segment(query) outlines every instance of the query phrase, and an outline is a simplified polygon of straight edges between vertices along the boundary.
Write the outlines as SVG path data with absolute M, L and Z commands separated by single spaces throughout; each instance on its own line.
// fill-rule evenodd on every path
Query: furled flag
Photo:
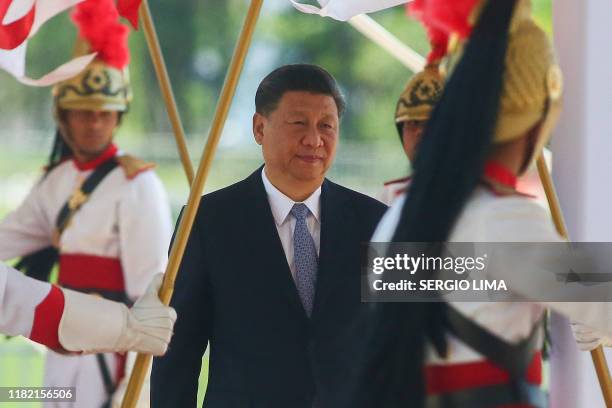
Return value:
M 0 67 L 15 77 L 19 82 L 33 86 L 48 86 L 76 75 L 88 65 L 96 55 L 91 54 L 73 59 L 38 79 L 32 79 L 26 76 L 26 53 L 28 39 L 35 35 L 41 25 L 51 18 L 83 0 L 0 0 Z
M 330 17 L 337 20 L 345 21 L 357 15 L 370 13 L 407 3 L 412 0 L 317 0 L 321 6 L 320 8 L 312 5 L 304 4 L 295 0 L 290 0 L 295 8 L 302 12 L 310 14 L 317 14 L 323 17 Z

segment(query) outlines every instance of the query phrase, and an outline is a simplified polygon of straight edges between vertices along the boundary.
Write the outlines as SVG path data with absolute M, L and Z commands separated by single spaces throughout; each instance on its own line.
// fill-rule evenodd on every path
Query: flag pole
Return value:
M 564 238 L 569 240 L 569 236 L 554 185 L 543 155 L 540 155 L 537 161 L 537 168 L 547 199 L 555 227 L 560 235 Z M 612 408 L 612 381 L 603 348 L 600 346 L 591 351 L 591 355 L 597 376 L 599 381 L 606 407 Z
M 386 51 L 414 73 L 419 72 L 424 68 L 426 62 L 425 58 L 409 47 L 369 16 L 362 14 L 349 19 L 348 23 L 359 32 Z
M 159 294 L 161 300 L 164 304 L 169 305 L 179 267 L 196 215 L 204 185 L 210 169 L 214 156 L 235 92 L 262 6 L 264 0 L 251 0 L 248 12 L 231 61 L 215 114 L 207 142 L 194 180 L 192 184 L 188 201 L 179 225 L 173 245 L 171 250 L 163 284 Z M 134 408 L 138 400 L 147 371 L 151 361 L 151 355 L 139 354 L 136 360 L 121 408 Z
M 187 148 L 184 130 L 172 89 L 169 77 L 157 35 L 149 6 L 147 0 L 142 0 L 139 11 L 147 44 L 155 70 L 167 111 L 172 127 L 181 162 L 188 181 L 191 187 L 194 177 L 194 171 Z

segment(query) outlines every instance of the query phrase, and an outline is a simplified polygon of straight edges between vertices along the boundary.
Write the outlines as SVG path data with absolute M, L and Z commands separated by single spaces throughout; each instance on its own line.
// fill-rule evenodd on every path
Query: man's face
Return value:
M 410 120 L 403 122 L 402 131 L 402 142 L 404 150 L 410 161 L 413 162 L 415 157 L 417 147 L 421 139 L 423 131 L 427 122 L 428 121 L 422 120 Z
M 334 158 L 339 134 L 339 118 L 337 106 L 332 96 L 301 91 L 289 91 L 284 94 L 280 100 L 276 109 L 266 116 L 256 113 L 253 120 L 254 135 L 257 143 L 262 145 L 263 154 L 268 174 L 289 181 L 307 182 L 312 181 L 322 181 Z
M 114 131 L 118 124 L 118 112 L 110 111 L 67 110 L 64 123 L 65 130 L 68 143 L 77 154 L 87 159 L 95 157 L 104 151 L 111 142 L 113 137 Z

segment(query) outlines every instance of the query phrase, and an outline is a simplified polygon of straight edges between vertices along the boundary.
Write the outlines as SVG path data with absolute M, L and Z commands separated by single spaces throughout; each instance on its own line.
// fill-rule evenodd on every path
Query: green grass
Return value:
M 43 377 L 43 369 L 44 355 L 42 350 L 34 347 L 26 340 L 19 337 L 12 338 L 7 340 L 3 337 L 0 341 L 0 387 L 33 387 L 42 385 Z M 1 408 L 40 408 L 40 403 L 6 403 L 0 403 Z
M 38 387 L 43 385 L 44 354 L 45 352 L 44 348 L 34 345 L 26 339 L 19 337 L 7 339 L 3 336 L 0 340 L 0 387 Z M 206 354 L 202 361 L 202 369 L 199 381 L 198 402 L 198 406 L 201 406 L 207 383 L 208 369 L 208 358 Z M 43 405 L 40 403 L 12 403 L 0 402 L 0 408 L 39 408 Z

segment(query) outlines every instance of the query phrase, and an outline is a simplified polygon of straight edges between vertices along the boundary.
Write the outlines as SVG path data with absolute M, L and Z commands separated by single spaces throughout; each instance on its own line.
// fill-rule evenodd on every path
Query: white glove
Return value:
M 173 325 L 176 319 L 176 312 L 171 308 L 163 305 L 160 301 L 157 294 L 163 279 L 163 274 L 158 274 L 153 279 L 145 293 L 135 304 L 131 309 L 120 303 L 64 289 L 65 306 L 58 332 L 60 342 L 65 349 L 69 351 L 100 352 L 114 352 L 135 351 L 148 354 L 161 355 L 165 353 L 172 334 Z
M 177 317 L 175 310 L 162 304 L 158 296 L 158 293 L 163 281 L 163 274 L 157 274 L 150 283 L 144 295 L 138 299 L 134 305 L 129 311 L 127 323 L 116 345 L 116 350 L 125 351 L 135 351 L 147 354 L 152 354 L 157 356 L 162 355 L 166 352 L 172 335 L 172 330 Z
M 607 347 L 612 346 L 612 339 L 599 333 L 587 326 L 577 321 L 572 321 L 571 326 L 575 339 L 579 348 L 584 351 L 590 351 L 600 346 Z

